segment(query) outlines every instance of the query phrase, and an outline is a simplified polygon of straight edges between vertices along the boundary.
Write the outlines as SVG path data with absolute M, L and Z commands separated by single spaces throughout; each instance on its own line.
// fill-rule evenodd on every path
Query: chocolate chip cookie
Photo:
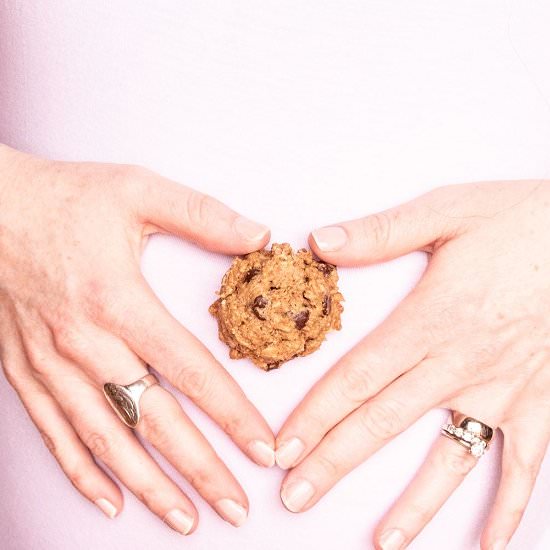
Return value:
M 218 299 L 210 307 L 209 312 L 217 318 L 220 339 L 230 347 L 230 357 L 235 359 L 247 357 L 264 370 L 270 370 L 295 357 L 309 354 L 318 349 L 329 330 L 341 328 L 341 318 L 343 296 L 338 290 L 338 277 L 336 267 L 314 259 L 309 251 L 301 249 L 294 253 L 290 244 L 273 244 L 271 251 L 261 250 L 235 259 L 223 279 Z

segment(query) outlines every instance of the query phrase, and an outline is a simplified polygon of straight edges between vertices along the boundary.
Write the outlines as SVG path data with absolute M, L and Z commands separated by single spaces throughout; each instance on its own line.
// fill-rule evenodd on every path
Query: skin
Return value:
M 504 440 L 500 486 L 480 542 L 481 550 L 502 550 L 508 544 L 524 513 L 550 438 L 550 249 L 550 181 L 518 181 L 460 185 L 441 188 L 386 212 L 316 230 L 310 236 L 310 246 L 323 260 L 345 267 L 382 262 L 419 249 L 429 253 L 428 267 L 417 286 L 386 320 L 336 363 L 313 387 L 283 425 L 276 439 L 278 464 L 290 469 L 282 483 L 281 498 L 290 511 L 300 512 L 311 508 L 344 476 L 431 409 L 441 407 L 470 416 L 501 430 Z M 475 465 L 477 460 L 454 441 L 439 436 L 417 475 L 379 524 L 374 536 L 374 547 L 393 550 L 406 547 L 430 520 Z
M 122 424 L 102 395 L 104 382 L 132 383 L 147 373 L 146 364 L 151 365 L 165 382 L 186 394 L 221 426 L 248 457 L 266 467 L 274 464 L 274 434 L 237 384 L 207 349 L 168 312 L 150 289 L 140 271 L 140 256 L 149 234 L 172 233 L 223 254 L 243 254 L 263 247 L 269 240 L 269 229 L 244 218 L 214 199 L 137 166 L 58 162 L 41 159 L 0 146 L 0 353 L 3 369 L 49 448 L 74 486 L 112 518 L 122 510 L 122 495 L 117 485 L 99 465 L 100 461 L 154 513 L 184 535 L 197 528 L 197 510 L 180 488 L 164 473 L 131 431 Z M 191 422 L 169 391 L 158 385 L 146 390 L 141 400 L 142 417 L 136 431 L 162 453 L 226 521 L 239 526 L 246 518 L 249 503 L 241 486 L 198 429 Z
M 267 466 L 274 464 L 274 437 L 262 417 L 211 354 L 167 312 L 146 284 L 139 269 L 140 255 L 150 233 L 173 233 L 220 253 L 241 254 L 263 247 L 269 239 L 268 229 L 243 218 L 215 200 L 139 167 L 86 163 L 65 163 L 38 159 L 0 145 L 0 205 L 0 235 L 0 358 L 5 375 L 18 394 L 48 446 L 75 487 L 112 517 L 123 509 L 120 489 L 98 464 L 102 463 L 156 514 L 181 533 L 190 533 L 197 527 L 197 511 L 186 495 L 170 480 L 108 406 L 100 390 L 105 381 L 129 384 L 147 373 L 145 363 L 203 408 L 255 462 Z M 290 470 L 282 484 L 282 500 L 291 511 L 304 511 L 314 505 L 339 479 L 434 406 L 465 413 L 503 431 L 502 480 L 481 544 L 482 550 L 504 548 L 521 520 L 550 438 L 550 373 L 549 350 L 550 260 L 546 243 L 550 228 L 550 181 L 478 183 L 442 188 L 392 210 L 312 232 L 310 246 L 323 260 L 346 267 L 389 260 L 417 249 L 429 253 L 429 267 L 417 287 L 382 324 L 349 352 L 316 384 L 286 422 L 277 438 L 277 463 Z M 192 484 L 223 518 L 238 526 L 245 520 L 249 504 L 240 485 L 170 394 L 158 385 L 144 393 L 139 434 L 152 443 Z M 421 531 L 477 461 L 455 442 L 439 436 L 416 477 L 379 524 L 374 541 L 376 548 L 403 548 Z

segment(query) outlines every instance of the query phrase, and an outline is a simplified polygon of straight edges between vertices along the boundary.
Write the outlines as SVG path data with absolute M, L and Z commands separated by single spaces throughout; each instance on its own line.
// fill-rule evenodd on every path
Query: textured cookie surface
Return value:
M 342 296 L 337 287 L 338 277 L 335 266 L 314 260 L 309 251 L 302 249 L 294 253 L 289 244 L 273 244 L 271 251 L 263 250 L 236 258 L 223 278 L 218 300 L 211 305 L 209 310 L 218 320 L 219 338 L 229 346 L 231 358 L 249 357 L 255 364 L 266 370 L 270 370 L 295 357 L 306 355 L 318 349 L 329 330 L 341 328 Z

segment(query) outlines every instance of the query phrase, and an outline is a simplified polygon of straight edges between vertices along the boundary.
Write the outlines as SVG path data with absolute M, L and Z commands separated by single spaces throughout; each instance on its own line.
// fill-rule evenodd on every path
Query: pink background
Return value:
M 214 195 L 273 227 L 273 239 L 303 246 L 308 230 L 314 226 L 379 210 L 444 183 L 486 179 L 548 176 L 550 169 L 550 51 L 547 33 L 550 5 L 542 0 L 530 2 L 475 1 L 447 2 L 420 0 L 413 2 L 178 1 L 168 0 L 74 2 L 67 0 L 0 1 L 0 140 L 22 149 L 57 158 L 139 163 Z M 180 395 L 185 410 L 204 431 L 247 489 L 251 504 L 250 520 L 238 531 L 219 520 L 175 474 L 200 507 L 201 523 L 195 535 L 183 541 L 127 494 L 123 514 L 112 523 L 73 490 L 47 452 L 12 390 L 1 380 L 0 385 L 0 547 L 4 550 L 132 549 L 169 548 L 209 549 L 366 549 L 374 525 L 414 473 L 446 414 L 435 410 L 342 481 L 318 506 L 301 516 L 285 512 L 277 496 L 282 472 L 262 470 L 247 461 L 208 419 Z M 314 381 L 367 331 L 378 324 L 421 275 L 425 259 L 419 253 L 370 269 L 341 270 L 341 287 L 347 299 L 342 332 L 332 334 L 319 352 L 266 375 L 245 361 L 230 361 L 206 309 L 230 259 L 206 253 L 175 238 L 153 238 L 144 255 L 144 270 L 154 289 L 179 320 L 195 332 L 234 375 L 276 430 Z M 497 484 L 499 448 L 496 444 L 411 548 L 474 549 Z M 549 549 L 550 533 L 547 529 L 550 459 L 546 460 L 527 515 L 510 548 Z

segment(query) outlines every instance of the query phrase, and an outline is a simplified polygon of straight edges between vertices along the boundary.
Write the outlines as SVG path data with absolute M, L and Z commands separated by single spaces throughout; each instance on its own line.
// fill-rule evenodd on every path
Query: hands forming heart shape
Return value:
M 173 318 L 149 288 L 140 271 L 140 256 L 149 235 L 159 232 L 176 234 L 222 254 L 244 254 L 266 246 L 270 230 L 239 215 L 214 199 L 135 166 L 57 162 L 40 159 L 0 146 L 0 247 L 3 253 L 0 274 L 0 357 L 5 374 L 73 486 L 113 518 L 122 508 L 122 496 L 117 486 L 95 462 L 98 458 L 152 511 L 180 533 L 191 533 L 197 525 L 197 512 L 191 501 L 158 465 L 112 411 L 101 392 L 105 381 L 132 382 L 147 374 L 146 363 L 195 402 L 220 425 L 249 458 L 261 465 L 289 469 L 280 491 L 284 505 L 294 513 L 309 509 L 341 478 L 432 408 L 442 407 L 472 416 L 504 433 L 501 483 L 480 544 L 483 549 L 504 549 L 521 520 L 550 438 L 550 181 L 492 182 L 439 188 L 411 202 L 385 212 L 315 230 L 310 236 L 310 247 L 324 261 L 342 266 L 356 266 L 385 261 L 419 249 L 430 255 L 427 270 L 418 285 L 380 326 L 368 334 L 317 382 L 287 420 L 275 439 L 265 420 L 210 352 Z M 248 500 L 241 486 L 170 393 L 157 384 L 143 394 L 138 432 L 168 459 L 224 519 L 237 526 L 247 518 Z M 402 549 L 419 533 L 475 464 L 477 460 L 456 442 L 439 436 L 416 477 L 381 522 L 374 536 L 377 548 Z

